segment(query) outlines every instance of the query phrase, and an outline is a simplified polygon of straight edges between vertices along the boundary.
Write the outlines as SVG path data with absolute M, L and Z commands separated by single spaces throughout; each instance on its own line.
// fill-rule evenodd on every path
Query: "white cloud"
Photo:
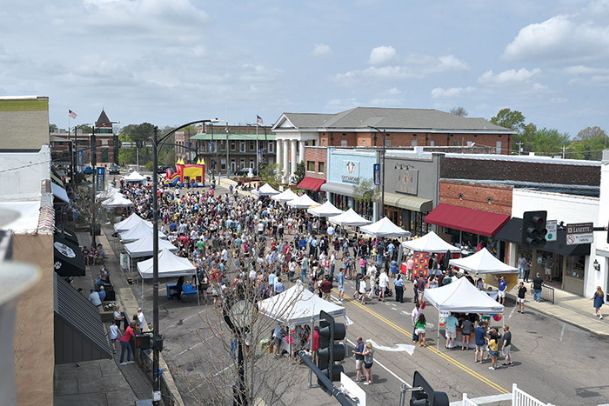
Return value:
M 569 15 L 557 15 L 542 22 L 528 25 L 521 29 L 513 40 L 506 47 L 503 54 L 507 60 L 545 60 L 550 59 L 560 61 L 583 60 L 589 60 L 609 57 L 609 20 L 594 21 L 591 12 Z
M 468 70 L 468 65 L 464 62 L 460 60 L 453 55 L 447 55 L 445 56 L 440 56 L 436 65 L 436 69 L 439 71 Z
M 525 82 L 532 78 L 532 77 L 541 73 L 541 69 L 537 68 L 530 70 L 523 68 L 517 70 L 513 69 L 507 70 L 496 74 L 491 70 L 486 71 L 479 77 L 478 82 L 483 84 L 500 85 L 520 83 Z
M 397 88 L 393 87 L 394 88 L 387 89 L 386 93 L 389 95 L 399 95 L 403 92 Z
M 317 57 L 324 56 L 328 55 L 332 53 L 332 50 L 330 46 L 322 43 L 323 44 L 316 44 L 312 51 L 312 55 Z
M 469 86 L 467 87 L 461 87 L 443 88 L 439 87 L 432 89 L 431 94 L 432 98 L 436 99 L 443 98 L 447 98 L 458 97 L 468 93 L 471 93 L 476 90 L 474 87 Z
M 369 63 L 373 65 L 379 65 L 384 64 L 390 61 L 396 57 L 397 53 L 395 49 L 391 46 L 378 46 L 380 47 L 373 48 L 370 53 L 369 59 Z

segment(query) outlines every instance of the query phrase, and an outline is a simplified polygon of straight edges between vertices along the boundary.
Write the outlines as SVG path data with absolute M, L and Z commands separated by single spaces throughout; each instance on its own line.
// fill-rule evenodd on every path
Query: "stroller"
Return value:
M 392 297 L 393 295 L 393 290 L 388 287 L 386 287 L 385 290 L 385 297 Z M 375 291 L 374 293 L 377 298 L 380 294 L 380 288 L 377 283 L 376 285 L 375 283 Z

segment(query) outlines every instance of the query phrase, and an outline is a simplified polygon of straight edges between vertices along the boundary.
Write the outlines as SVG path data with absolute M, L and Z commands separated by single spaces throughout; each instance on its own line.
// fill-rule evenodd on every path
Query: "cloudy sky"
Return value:
M 331 1 L 325 0 L 290 1 L 104 0 L 2 0 L 0 11 L 0 95 L 49 95 L 51 122 L 66 128 L 68 108 L 78 112 L 77 123 L 94 122 L 102 108 L 122 125 L 147 121 L 160 125 L 176 125 L 190 120 L 217 117 L 232 123 L 254 122 L 258 113 L 270 125 L 284 112 L 335 112 L 356 106 L 418 107 L 447 110 L 462 105 L 472 116 L 491 117 L 503 106 L 522 111 L 530 122 L 574 134 L 586 126 L 598 125 L 609 131 L 609 1 L 543 0 L 382 1 L 378 0 Z

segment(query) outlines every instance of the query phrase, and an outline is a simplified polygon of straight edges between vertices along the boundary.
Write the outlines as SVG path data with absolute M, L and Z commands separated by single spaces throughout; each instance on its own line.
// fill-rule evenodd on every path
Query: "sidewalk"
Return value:
M 528 307 L 546 315 L 553 317 L 600 336 L 609 337 L 609 321 L 607 318 L 609 314 L 606 310 L 605 306 L 601 307 L 604 319 L 600 320 L 593 315 L 594 311 L 591 298 L 586 298 L 557 289 L 554 289 L 554 304 L 548 301 L 536 302 L 532 300 L 532 295 L 525 305 L 525 309 Z

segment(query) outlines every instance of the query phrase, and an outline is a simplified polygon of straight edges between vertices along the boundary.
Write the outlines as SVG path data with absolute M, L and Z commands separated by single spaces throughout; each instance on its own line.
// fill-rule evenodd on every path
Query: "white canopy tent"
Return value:
M 322 204 L 318 206 L 310 208 L 306 211 L 310 214 L 317 217 L 330 217 L 342 214 L 344 212 L 336 207 L 331 203 L 331 202 L 327 201 Z
M 290 190 L 289 188 L 284 191 L 271 197 L 271 199 L 280 202 L 287 202 L 292 200 L 298 198 L 298 195 L 294 193 L 291 189 Z
M 403 229 L 394 224 L 391 220 L 384 216 L 382 219 L 372 224 L 361 227 L 360 231 L 374 237 L 405 237 L 410 235 L 410 232 Z
M 102 202 L 101 205 L 106 208 L 128 207 L 132 207 L 134 205 L 132 201 L 128 199 L 121 194 L 117 193 L 112 196 L 108 199 Z
M 259 188 L 255 191 L 257 195 L 262 196 L 271 196 L 279 194 L 280 192 L 276 190 L 271 186 L 269 184 L 265 184 Z
M 141 222 L 148 224 L 151 228 L 153 224 L 148 221 L 143 219 L 135 213 L 133 213 L 125 219 L 119 222 L 114 225 L 114 230 L 118 232 L 129 230 Z
M 125 196 L 120 193 L 119 189 L 112 186 L 109 186 L 107 189 L 97 193 L 96 196 L 99 199 L 107 199 L 115 195 L 115 194 L 119 194 L 123 196 Z
M 296 198 L 287 202 L 287 205 L 294 208 L 299 209 L 308 209 L 315 206 L 319 206 L 319 203 L 318 203 L 311 199 L 308 195 L 304 194 Z
M 125 243 L 141 239 L 153 233 L 152 227 L 149 223 L 142 221 L 133 227 L 127 230 L 119 232 L 120 237 L 122 242 Z M 159 231 L 158 237 L 162 239 L 167 239 L 166 235 Z
M 462 277 L 447 285 L 441 287 L 430 289 L 425 289 L 424 294 L 425 300 L 439 311 L 444 312 L 490 314 L 503 313 L 505 307 L 493 299 L 484 292 L 479 290 L 465 277 Z
M 130 243 L 125 244 L 124 246 L 128 254 L 132 258 L 139 258 L 153 255 L 153 237 L 151 233 L 137 240 Z M 159 251 L 165 249 L 167 249 L 173 252 L 175 252 L 179 249 L 166 240 L 160 239 L 158 241 L 158 247 Z
M 141 182 L 145 180 L 146 180 L 146 178 L 136 171 L 134 171 L 132 172 L 123 178 L 125 182 Z
M 434 232 L 430 231 L 429 233 L 422 237 L 415 239 L 416 240 L 405 241 L 402 245 L 408 248 L 413 251 L 422 252 L 435 253 L 458 252 L 462 251 L 460 249 L 450 244 L 445 241 Z
M 491 254 L 486 248 L 484 248 L 472 255 L 464 258 L 450 259 L 449 264 L 463 270 L 483 274 L 489 273 L 496 274 L 517 273 L 518 269 L 504 263 Z
M 319 319 L 319 314 L 322 310 L 333 316 L 345 315 L 345 308 L 323 299 L 309 291 L 299 280 L 295 285 L 280 294 L 266 299 L 258 303 L 258 307 L 260 312 L 269 317 L 282 323 L 290 325 L 301 324 L 307 324 Z
M 159 269 L 159 278 L 170 278 L 184 276 L 192 276 L 196 274 L 196 268 L 187 258 L 179 257 L 167 249 L 162 249 L 158 255 Z M 153 276 L 153 258 L 152 258 L 138 262 L 137 267 L 140 276 L 144 279 L 151 279 Z
M 327 220 L 332 224 L 344 226 L 360 226 L 367 225 L 372 222 L 362 217 L 358 214 L 352 209 L 350 209 L 339 215 L 331 217 Z

